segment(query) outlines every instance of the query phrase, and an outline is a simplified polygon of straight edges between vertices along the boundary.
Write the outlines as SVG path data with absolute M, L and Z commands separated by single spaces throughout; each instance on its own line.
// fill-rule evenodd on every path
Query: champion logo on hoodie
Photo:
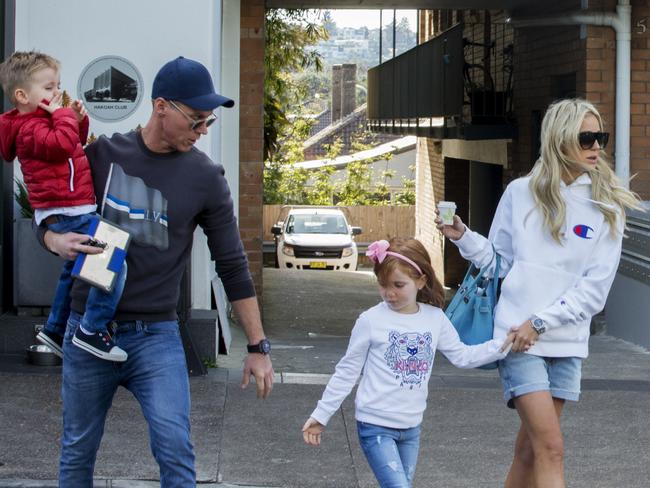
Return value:
M 592 239 L 592 235 L 594 231 L 594 229 L 589 226 L 582 224 L 581 224 L 574 226 L 573 229 L 574 234 L 581 238 L 588 239 Z

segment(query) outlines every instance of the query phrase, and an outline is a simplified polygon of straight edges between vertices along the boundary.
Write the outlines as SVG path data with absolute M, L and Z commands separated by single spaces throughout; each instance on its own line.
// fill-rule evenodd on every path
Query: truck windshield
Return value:
M 287 234 L 348 234 L 348 226 L 343 216 L 337 215 L 290 215 L 288 219 L 286 230 Z

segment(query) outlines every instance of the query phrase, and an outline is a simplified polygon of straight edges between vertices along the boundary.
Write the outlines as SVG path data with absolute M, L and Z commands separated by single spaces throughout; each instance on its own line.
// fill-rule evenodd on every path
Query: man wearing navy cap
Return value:
M 198 224 L 206 234 L 211 255 L 230 301 L 248 338 L 248 355 L 244 363 L 243 387 L 247 386 L 251 375 L 255 376 L 258 398 L 267 398 L 273 386 L 273 369 L 269 355 L 270 345 L 264 334 L 254 288 L 233 210 L 233 204 L 222 166 L 193 146 L 216 119 L 214 110 L 221 106 L 233 107 L 233 101 L 216 93 L 208 70 L 196 61 L 179 57 L 163 65 L 154 79 L 152 92 L 152 114 L 142 130 L 100 138 L 85 149 L 91 165 L 97 198 L 102 204 L 102 216 L 128 231 L 132 235 L 128 255 L 128 276 L 112 329 L 114 341 L 128 353 L 128 360 L 117 367 L 71 346 L 71 340 L 83 314 L 88 287 L 81 280 L 75 283 L 72 292 L 72 310 L 65 335 L 62 391 L 64 423 L 59 483 L 62 488 L 91 487 L 96 454 L 101 440 L 106 415 L 118 385 L 129 389 L 138 400 L 149 425 L 151 449 L 160 467 L 161 487 L 195 487 L 194 455 L 190 437 L 190 400 L 187 368 L 176 315 L 182 274 L 190 257 L 194 230 Z M 68 259 L 75 259 L 78 253 L 96 253 L 102 250 L 82 244 L 88 237 L 77 234 L 57 234 L 40 227 L 38 234 L 46 248 Z

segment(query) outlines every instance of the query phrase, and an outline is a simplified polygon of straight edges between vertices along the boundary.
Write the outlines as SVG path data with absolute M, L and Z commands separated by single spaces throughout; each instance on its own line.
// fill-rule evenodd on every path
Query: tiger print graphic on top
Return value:
M 442 310 L 431 305 L 419 303 L 417 313 L 400 313 L 391 309 L 384 301 L 361 313 L 352 331 L 349 344 L 345 355 L 339 362 L 316 408 L 310 416 L 324 426 L 340 407 L 343 400 L 352 390 L 361 375 L 355 401 L 355 419 L 362 422 L 397 429 L 413 428 L 421 423 L 427 402 L 429 380 L 432 373 L 436 351 L 441 351 L 453 365 L 463 368 L 473 368 L 504 357 L 500 349 L 504 340 L 492 340 L 479 345 L 467 346 L 460 341 L 457 333 Z
M 389 331 L 389 346 L 384 356 L 390 369 L 394 372 L 396 379 L 401 379 L 400 386 L 407 386 L 411 389 L 422 386 L 423 382 L 426 384 L 427 377 L 432 365 L 434 355 L 432 345 L 432 336 L 430 332 L 422 333 L 415 332 L 411 333 L 399 333 L 395 331 Z

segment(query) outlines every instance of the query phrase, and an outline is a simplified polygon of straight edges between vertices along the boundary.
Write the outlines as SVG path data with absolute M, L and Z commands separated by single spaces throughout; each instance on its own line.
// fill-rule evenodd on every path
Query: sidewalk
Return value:
M 253 487 L 260 488 L 367 488 L 377 486 L 357 443 L 352 395 L 329 425 L 320 448 L 304 446 L 299 429 L 321 395 L 324 383 L 346 348 L 348 335 L 358 313 L 378 300 L 372 276 L 361 273 L 289 272 L 270 269 L 265 270 L 265 328 L 272 343 L 277 385 L 267 401 L 256 400 L 253 385 L 244 391 L 239 386 L 245 339 L 239 329 L 233 329 L 232 355 L 219 357 L 216 367 L 206 377 L 191 378 L 193 437 L 199 486 L 215 488 Z M 562 419 L 565 435 L 567 483 L 573 488 L 647 487 L 650 474 L 650 355 L 645 349 L 604 335 L 591 338 L 591 354 L 583 369 L 583 394 L 580 403 L 567 405 Z M 516 413 L 503 406 L 498 378 L 494 371 L 457 370 L 437 355 L 430 386 L 429 407 L 424 417 L 421 452 L 415 488 L 494 488 L 502 486 L 511 456 L 512 444 L 518 425 Z M 0 487 L 56 487 L 60 429 L 60 368 L 46 368 L 24 365 L 22 358 L 3 357 L 0 364 Z M 136 402 L 127 391 L 120 390 L 113 403 L 96 466 L 96 487 L 139 488 L 158 486 L 157 466 L 149 450 L 146 426 Z

